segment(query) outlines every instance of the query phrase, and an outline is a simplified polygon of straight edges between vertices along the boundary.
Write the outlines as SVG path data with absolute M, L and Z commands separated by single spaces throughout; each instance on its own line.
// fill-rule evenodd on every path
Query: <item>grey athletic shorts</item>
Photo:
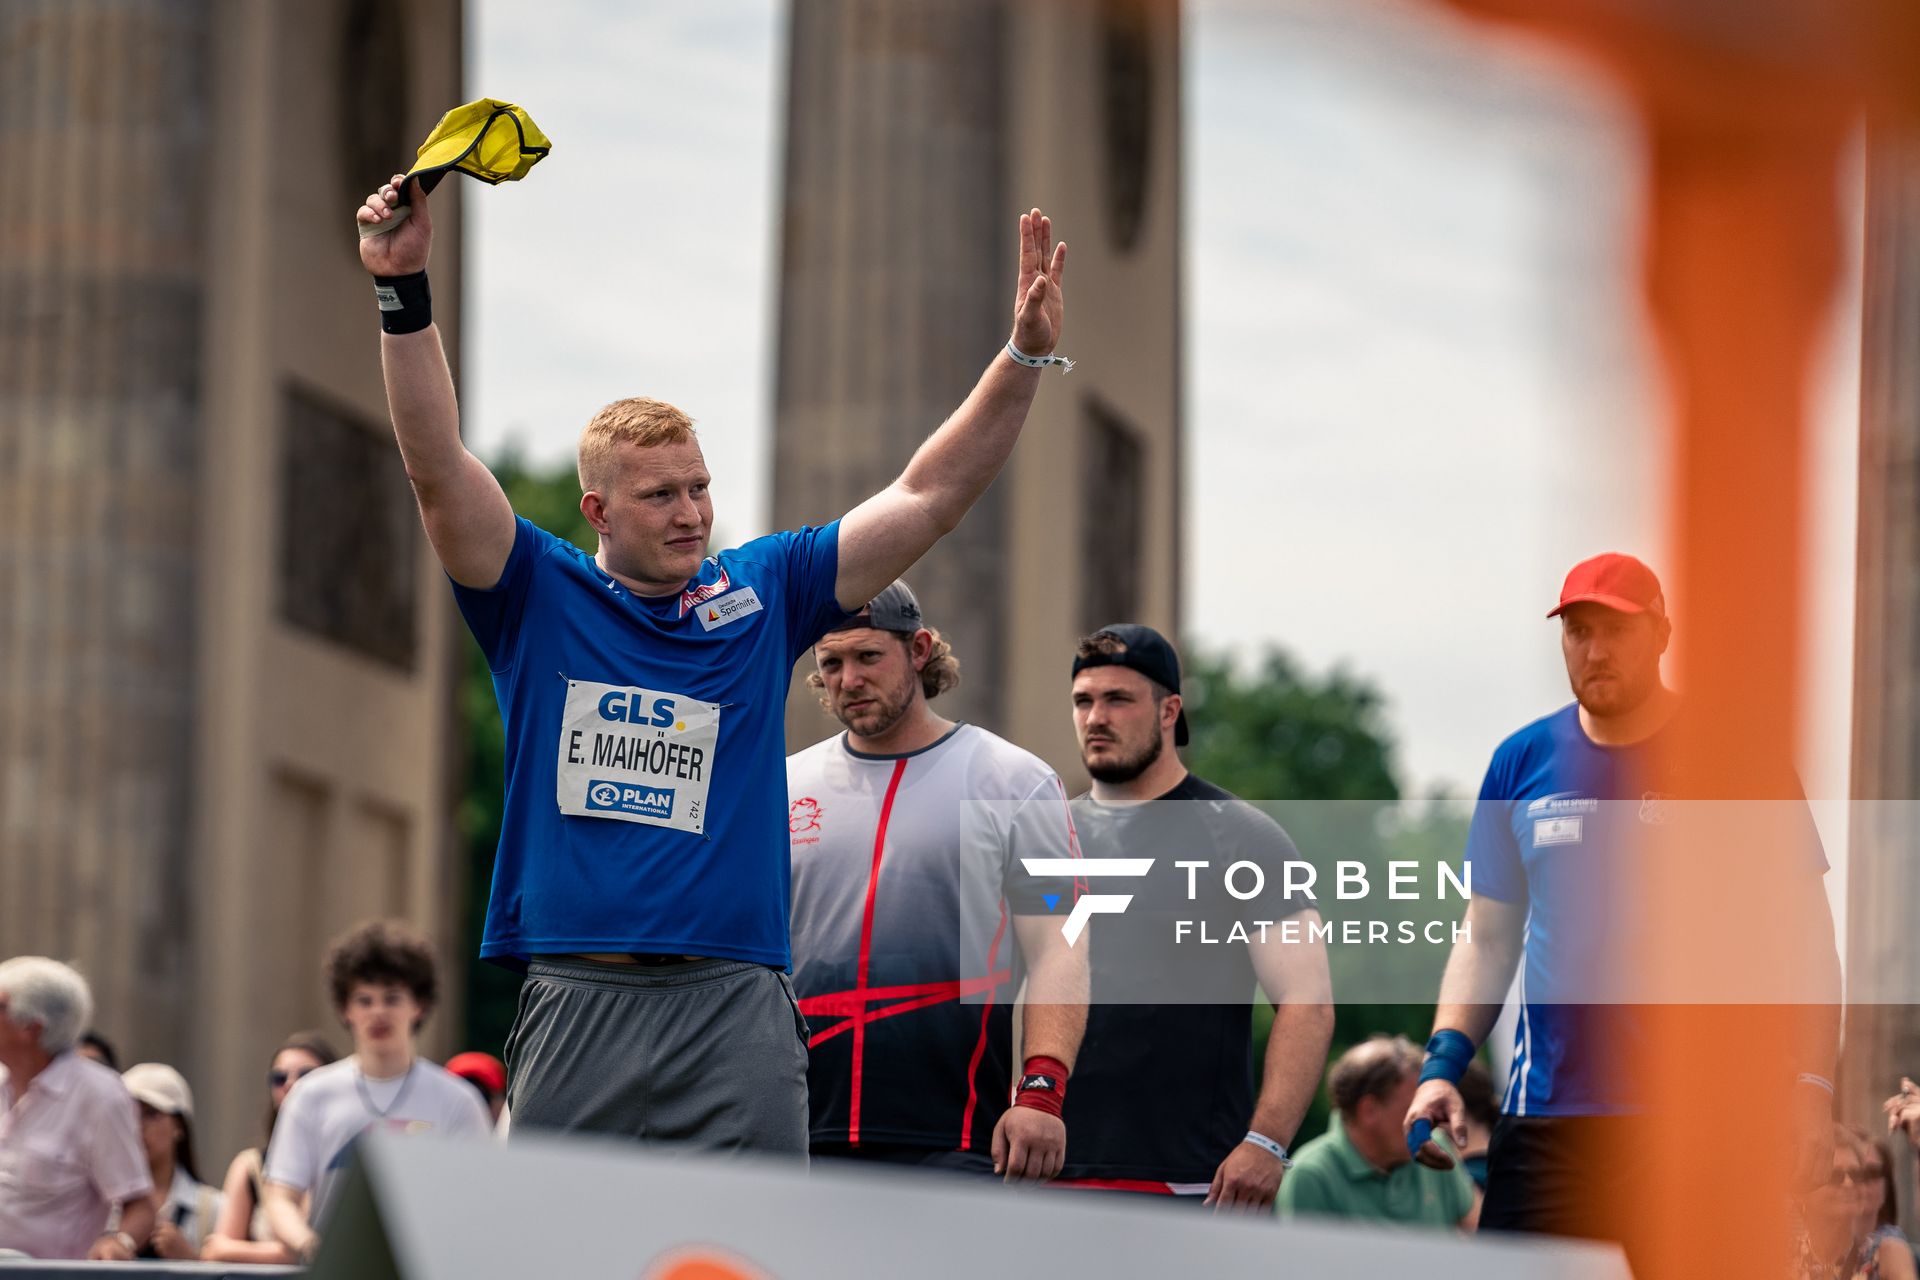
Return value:
M 807 1030 L 787 975 L 759 964 L 719 959 L 630 967 L 546 956 L 531 962 L 505 1049 L 512 1136 L 537 1130 L 600 1133 L 709 1150 L 746 1151 L 806 1156 L 808 1147 Z

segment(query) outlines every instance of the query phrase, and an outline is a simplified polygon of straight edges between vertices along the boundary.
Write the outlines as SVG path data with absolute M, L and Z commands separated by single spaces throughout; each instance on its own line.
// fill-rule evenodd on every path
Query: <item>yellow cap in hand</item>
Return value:
M 416 163 L 407 176 L 430 192 L 443 173 L 460 171 L 490 184 L 520 179 L 551 150 L 551 144 L 522 107 L 490 98 L 477 100 L 452 109 L 442 117 L 418 151 Z
M 404 200 L 407 183 L 418 183 L 422 190 L 430 193 L 447 172 L 462 172 L 490 184 L 518 180 L 551 151 L 551 143 L 522 107 L 498 100 L 485 98 L 458 106 L 444 114 L 418 150 L 415 164 L 408 172 L 399 192 Z M 362 237 L 390 233 L 402 223 L 411 209 L 403 204 L 391 220 L 358 226 Z

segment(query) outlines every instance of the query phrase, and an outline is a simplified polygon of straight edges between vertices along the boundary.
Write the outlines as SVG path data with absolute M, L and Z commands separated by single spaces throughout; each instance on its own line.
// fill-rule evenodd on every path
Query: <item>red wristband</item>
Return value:
M 1033 1108 L 1057 1117 L 1062 1114 L 1069 1070 L 1065 1064 L 1054 1058 L 1046 1056 L 1034 1056 L 1027 1059 L 1015 1092 L 1014 1105 Z

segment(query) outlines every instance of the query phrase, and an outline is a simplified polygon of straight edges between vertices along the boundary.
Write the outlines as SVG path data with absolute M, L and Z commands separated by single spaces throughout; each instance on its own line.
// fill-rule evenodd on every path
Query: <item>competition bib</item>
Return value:
M 558 744 L 557 801 L 562 814 L 658 825 L 695 833 L 703 832 L 721 711 L 719 706 L 664 692 L 570 679 Z

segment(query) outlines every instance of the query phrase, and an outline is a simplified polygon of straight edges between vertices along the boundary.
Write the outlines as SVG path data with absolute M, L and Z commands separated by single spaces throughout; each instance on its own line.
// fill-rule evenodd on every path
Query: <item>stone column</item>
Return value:
M 13 0 L 0 6 L 0 408 L 0 955 L 42 953 L 77 962 L 94 985 L 98 1024 L 125 1057 L 175 1063 L 198 1091 L 197 1142 L 213 1177 L 236 1147 L 256 1142 L 268 1054 L 290 1030 L 332 1024 L 318 974 L 329 936 L 373 914 L 408 917 L 440 944 L 446 996 L 427 1043 L 438 1057 L 456 1038 L 465 941 L 459 937 L 448 684 L 456 638 L 449 598 L 426 546 L 385 416 L 374 311 L 350 221 L 359 198 L 408 159 L 439 113 L 460 101 L 461 11 L 459 0 L 324 0 L 293 6 L 242 0 Z M 436 198 L 435 282 L 443 334 L 457 360 L 462 193 L 451 183 Z
M 964 523 L 908 574 L 928 614 L 962 658 L 963 684 L 939 709 L 1009 736 L 1076 777 L 1065 675 L 1075 637 L 1107 621 L 1144 620 L 1172 632 L 1178 619 L 1179 11 L 1173 0 L 1073 0 L 1041 7 L 988 0 L 818 0 L 792 8 L 776 413 L 774 517 L 780 527 L 834 518 L 891 481 L 920 442 L 961 402 L 1011 329 L 1019 213 L 1038 204 L 1069 243 L 1065 353 L 1081 362 L 1069 377 L 1048 371 L 1013 463 Z M 837 729 L 801 691 L 790 706 L 789 741 L 796 748 Z
M 191 971 L 189 941 L 195 918 L 189 826 L 196 677 L 194 658 L 201 402 L 200 367 L 212 5 L 201 0 L 17 0 L 0 9 L 0 110 L 9 172 L 0 183 L 0 953 L 46 953 L 81 964 L 126 1046 L 155 1056 L 178 1051 Z

